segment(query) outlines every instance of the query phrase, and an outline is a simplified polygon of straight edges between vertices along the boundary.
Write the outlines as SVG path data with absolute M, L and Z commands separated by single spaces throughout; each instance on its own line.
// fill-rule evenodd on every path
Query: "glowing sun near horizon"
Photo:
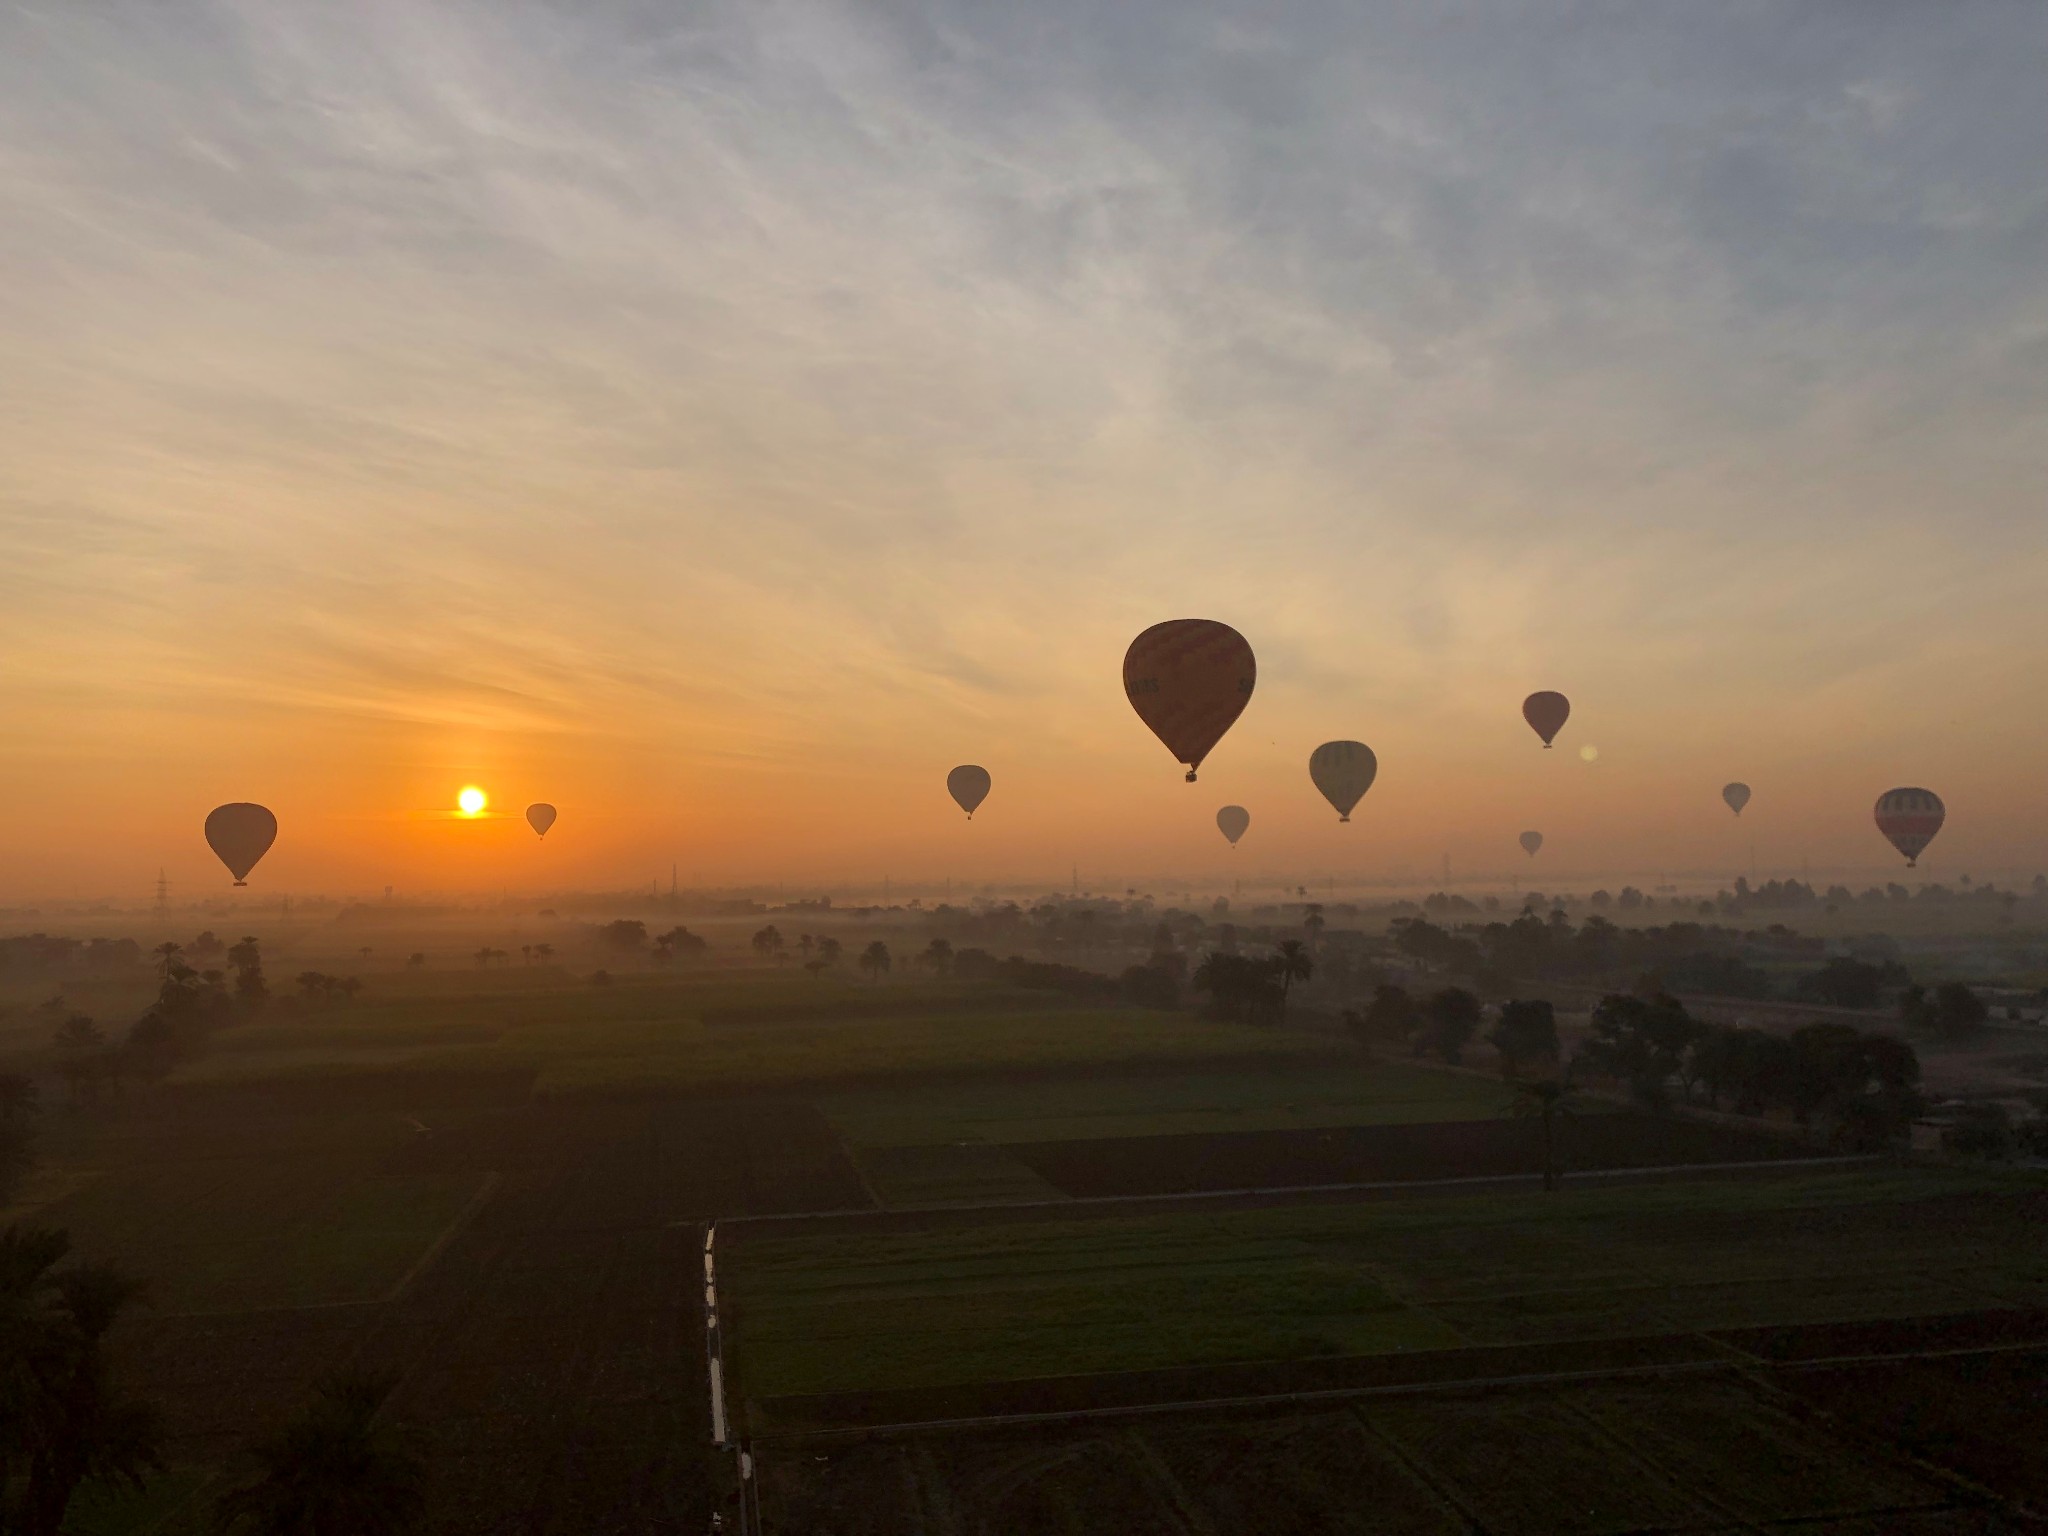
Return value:
M 461 789 L 457 797 L 457 805 L 461 814 L 466 817 L 475 817 L 481 814 L 489 802 L 485 792 L 472 784 Z

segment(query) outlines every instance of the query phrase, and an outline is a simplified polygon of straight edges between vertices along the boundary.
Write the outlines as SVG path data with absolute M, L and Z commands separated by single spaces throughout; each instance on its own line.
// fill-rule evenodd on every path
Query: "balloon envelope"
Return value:
M 1525 699 L 1522 709 L 1525 719 L 1541 738 L 1547 750 L 1568 719 L 1570 708 L 1568 699 L 1560 693 L 1552 691 L 1539 691 L 1530 695 Z
M 1235 846 L 1248 828 L 1250 819 L 1248 812 L 1245 808 L 1235 805 L 1227 805 L 1218 810 L 1215 823 L 1228 841 Z
M 960 765 L 951 770 L 946 781 L 949 794 L 971 819 L 974 811 L 985 799 L 991 788 L 991 777 L 985 768 L 975 765 Z
M 1322 744 L 1311 755 L 1309 769 L 1313 784 L 1340 813 L 1340 822 L 1350 821 L 1350 812 L 1373 784 L 1377 771 L 1376 757 L 1369 747 L 1356 741 L 1333 741 Z
M 528 806 L 525 813 L 525 818 L 537 835 L 543 838 L 557 819 L 557 810 L 553 805 L 546 803 L 535 803 Z
M 273 844 L 277 831 L 277 819 L 266 807 L 252 803 L 231 803 L 215 808 L 206 819 L 204 831 L 209 846 L 234 876 L 235 886 L 245 885 L 247 875 Z
M 1724 786 L 1722 798 L 1735 814 L 1739 816 L 1751 798 L 1750 786 L 1740 782 L 1732 782 Z
M 1187 781 L 1195 782 L 1197 767 L 1244 710 L 1255 685 L 1256 661 L 1247 641 L 1231 627 L 1213 620 L 1185 619 L 1162 622 L 1147 629 L 1131 643 L 1123 663 L 1126 694 L 1141 719 L 1188 769 Z
M 1519 838 L 1520 845 L 1529 856 L 1533 857 L 1542 846 L 1544 840 L 1540 831 L 1524 831 Z
M 1908 867 L 1917 867 L 1917 857 L 1939 832 L 1945 819 L 1945 807 L 1937 794 L 1921 788 L 1901 787 L 1887 792 L 1879 798 L 1874 809 L 1874 818 L 1879 830 L 1908 861 Z

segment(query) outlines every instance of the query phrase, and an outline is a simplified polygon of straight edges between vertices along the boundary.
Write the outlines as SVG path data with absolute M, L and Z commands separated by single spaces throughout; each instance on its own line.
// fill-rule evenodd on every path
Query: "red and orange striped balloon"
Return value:
M 1945 819 L 1945 807 L 1937 794 L 1921 788 L 1904 787 L 1885 792 L 1874 807 L 1874 819 L 1879 830 L 1908 861 L 1908 867 L 1917 867 L 1917 858 L 1939 832 Z
M 1248 642 L 1230 626 L 1213 620 L 1183 619 L 1158 623 L 1136 637 L 1123 660 L 1126 694 L 1141 719 L 1188 769 L 1187 780 L 1194 783 L 1199 765 L 1245 709 L 1256 682 L 1256 661 Z

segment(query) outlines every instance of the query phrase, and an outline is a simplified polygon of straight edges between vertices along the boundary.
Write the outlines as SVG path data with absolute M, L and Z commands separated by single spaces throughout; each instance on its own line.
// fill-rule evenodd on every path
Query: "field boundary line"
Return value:
M 1218 1397 L 886 1423 L 756 1432 L 756 1439 L 796 1441 L 1102 1419 L 1300 1403 L 1333 1402 L 1382 1397 L 1413 1396 L 1508 1387 L 1705 1374 L 1771 1374 L 1849 1366 L 2039 1351 L 2048 1347 L 2037 1341 L 1943 1349 L 1878 1352 L 1779 1362 L 1756 1356 L 1663 1362 L 1651 1364 L 1413 1382 L 1310 1389 L 1292 1392 L 1237 1394 Z
M 406 1272 L 378 1301 L 383 1304 L 396 1302 L 417 1278 L 437 1260 L 463 1229 L 495 1194 L 502 1182 L 501 1173 L 491 1172 L 486 1174 L 472 1197 Z
M 1458 1391 L 1492 1387 L 1670 1375 L 1732 1372 L 1740 1368 L 1735 1361 L 1711 1359 L 1632 1366 L 1408 1383 L 1310 1389 L 1296 1392 L 1241 1394 L 1218 1397 L 990 1415 L 797 1430 L 772 1430 L 756 1434 L 762 1440 L 838 1439 L 866 1435 L 1131 1417 L 1292 1403 L 1334 1402 L 1372 1397 Z
M 1440 1179 L 1363 1181 L 1126 1195 L 1105 1195 L 967 1205 L 951 1203 L 723 1216 L 716 1219 L 728 1226 L 831 1220 L 863 1221 L 891 1217 L 1013 1211 L 1072 1211 L 1112 1205 L 1162 1204 L 1286 1197 L 1323 1193 L 1352 1193 L 1450 1189 L 1486 1185 L 1510 1188 L 1540 1183 L 1540 1173 L 1471 1175 Z M 1858 1154 L 1567 1171 L 1566 1184 L 1593 1179 L 1620 1179 L 1677 1174 L 1775 1169 L 1840 1167 L 1884 1161 L 1883 1154 Z

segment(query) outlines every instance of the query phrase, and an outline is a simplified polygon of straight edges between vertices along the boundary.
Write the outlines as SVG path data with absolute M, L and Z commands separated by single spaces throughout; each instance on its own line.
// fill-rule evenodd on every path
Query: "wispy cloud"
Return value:
M 1610 676 L 1615 656 L 1687 676 L 1719 702 L 1759 690 L 1778 703 L 1917 685 L 1932 665 L 2014 680 L 2048 635 L 2038 603 L 2048 349 L 2048 120 L 2038 111 L 2041 19 L 2029 6 L 1506 7 L 919 4 L 378 4 L 174 3 L 146 8 L 17 6 L 0 18 L 0 372 L 1 695 L 32 696 L 47 730 L 74 712 L 123 711 L 138 680 L 245 700 L 251 733 L 271 710 L 360 712 L 489 732 L 658 738 L 708 762 L 1004 730 L 1112 677 L 1119 639 L 1162 614 L 1209 609 L 1257 631 L 1273 692 L 1303 729 L 1331 696 L 1405 720 L 1469 718 L 1537 672 Z M 1997 633 L 1956 624 L 1956 604 L 1987 590 L 2014 600 Z M 1085 749 L 1092 725 L 1045 728 Z

